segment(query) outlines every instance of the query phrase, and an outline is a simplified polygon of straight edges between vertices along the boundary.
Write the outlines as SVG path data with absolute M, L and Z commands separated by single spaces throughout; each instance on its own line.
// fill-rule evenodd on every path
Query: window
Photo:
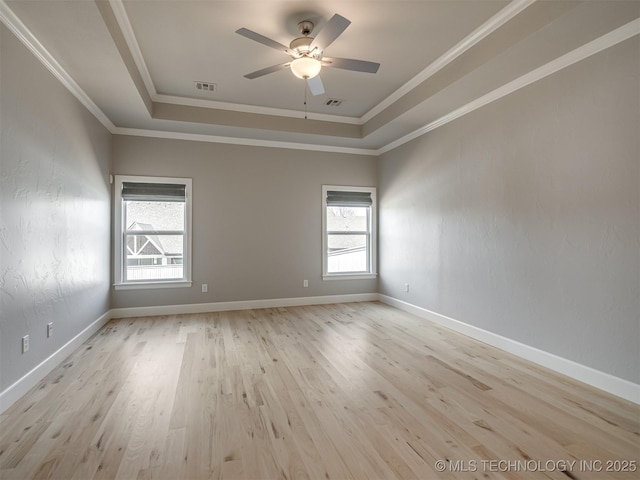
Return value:
M 115 176 L 115 242 L 114 276 L 116 289 L 191 286 L 191 263 L 190 259 L 191 233 L 191 179 L 151 177 Z
M 357 187 L 323 186 L 323 213 L 322 217 L 323 235 L 323 279 L 376 278 L 376 190 L 372 187 Z

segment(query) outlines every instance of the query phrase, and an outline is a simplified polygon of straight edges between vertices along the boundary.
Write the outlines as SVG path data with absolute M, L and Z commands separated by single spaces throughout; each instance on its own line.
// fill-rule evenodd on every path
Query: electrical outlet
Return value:
M 208 284 L 202 284 L 201 290 L 202 288 L 202 293 L 207 293 L 208 291 Z
M 29 335 L 26 335 L 22 337 L 22 352 L 23 354 L 27 352 L 29 349 Z
M 404 290 L 405 292 L 409 292 L 409 283 L 405 283 L 404 286 Z
M 309 284 L 308 280 L 304 279 L 306 280 L 303 280 L 303 286 L 304 288 L 308 288 Z
M 47 338 L 51 337 L 53 333 L 53 322 L 49 322 L 47 325 Z

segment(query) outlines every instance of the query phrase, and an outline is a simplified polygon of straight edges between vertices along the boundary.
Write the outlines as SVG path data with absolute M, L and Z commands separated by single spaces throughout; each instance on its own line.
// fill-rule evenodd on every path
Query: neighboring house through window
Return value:
M 376 189 L 372 187 L 350 187 L 325 185 L 322 190 L 323 206 L 322 226 L 323 232 L 323 279 L 376 278 Z
M 116 259 L 114 265 L 115 288 L 145 288 L 183 286 L 191 286 L 191 179 L 154 177 L 116 176 L 115 187 L 115 245 Z

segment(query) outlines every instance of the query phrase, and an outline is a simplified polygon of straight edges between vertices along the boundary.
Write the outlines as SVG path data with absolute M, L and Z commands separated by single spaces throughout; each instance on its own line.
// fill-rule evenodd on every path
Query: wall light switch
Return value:
M 51 322 L 47 324 L 47 338 L 51 337 L 53 333 L 53 322 Z
M 208 284 L 202 284 L 201 290 L 202 288 L 202 293 L 207 293 L 208 291 Z
M 23 354 L 27 352 L 29 349 L 29 335 L 26 335 L 22 337 L 22 352 Z
M 405 283 L 404 286 L 404 290 L 405 292 L 409 292 L 409 283 Z
M 303 280 L 303 286 L 304 288 L 308 288 L 309 285 L 308 280 L 304 279 L 306 280 Z

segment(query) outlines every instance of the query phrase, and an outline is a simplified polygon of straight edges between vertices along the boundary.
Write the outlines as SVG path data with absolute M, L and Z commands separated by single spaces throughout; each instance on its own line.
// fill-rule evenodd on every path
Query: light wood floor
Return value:
M 614 470 L 639 468 L 639 407 L 555 374 L 500 351 L 377 302 L 116 320 L 112 321 L 1 417 L 0 463 L 2 480 L 41 478 L 76 479 L 273 479 L 280 478 L 347 479 L 520 478 L 550 479 L 636 479 L 639 474 Z M 557 470 L 569 461 L 577 461 L 566 474 Z

